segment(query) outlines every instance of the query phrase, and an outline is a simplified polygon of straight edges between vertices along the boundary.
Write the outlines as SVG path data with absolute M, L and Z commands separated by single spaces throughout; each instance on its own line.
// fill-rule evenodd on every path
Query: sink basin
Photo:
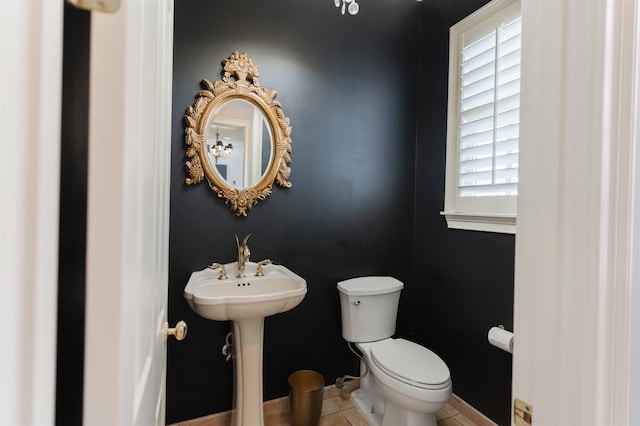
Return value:
M 220 271 L 207 268 L 200 271 L 193 272 L 184 290 L 184 296 L 189 306 L 197 313 L 206 319 L 223 321 L 228 320 L 237 321 L 264 317 L 288 311 L 299 305 L 305 296 L 307 291 L 306 281 L 282 265 L 271 264 L 262 266 L 264 276 L 255 276 L 258 264 L 254 262 L 247 262 L 245 266 L 245 278 L 236 278 L 237 270 L 237 262 L 225 264 L 228 279 L 219 280 Z

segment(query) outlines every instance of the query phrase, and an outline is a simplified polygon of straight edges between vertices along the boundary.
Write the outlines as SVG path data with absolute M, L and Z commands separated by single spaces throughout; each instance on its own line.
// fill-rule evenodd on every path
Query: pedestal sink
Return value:
M 234 353 L 234 399 L 232 417 L 232 426 L 260 426 L 264 425 L 263 414 L 263 378 L 262 365 L 264 318 L 293 309 L 303 300 L 307 291 L 306 281 L 282 265 L 271 264 L 262 266 L 264 276 L 256 276 L 259 264 L 248 261 L 245 266 L 246 277 L 237 278 L 237 262 L 224 265 L 228 278 L 220 279 L 220 271 L 207 268 L 201 271 L 193 272 L 184 290 L 184 297 L 191 308 L 202 317 L 212 320 L 224 321 L 228 320 L 232 321 Z

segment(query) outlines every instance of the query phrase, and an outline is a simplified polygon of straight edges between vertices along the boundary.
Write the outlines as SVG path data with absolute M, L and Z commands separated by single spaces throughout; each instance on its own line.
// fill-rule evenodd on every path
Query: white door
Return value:
M 123 0 L 115 13 L 92 12 L 91 53 L 87 251 L 87 280 L 84 403 L 84 425 L 164 425 L 164 402 L 166 351 L 162 328 L 167 316 L 169 207 L 173 0 Z M 168 344 L 178 344 L 171 338 Z
M 640 346 L 639 326 L 630 321 L 640 308 L 638 292 L 632 293 L 632 283 L 639 271 L 638 196 L 638 94 L 639 0 L 549 1 L 523 0 L 523 39 L 520 174 L 516 246 L 514 329 L 513 397 L 531 405 L 533 425 L 638 425 L 640 420 L 634 399 L 640 395 L 639 358 L 631 356 Z

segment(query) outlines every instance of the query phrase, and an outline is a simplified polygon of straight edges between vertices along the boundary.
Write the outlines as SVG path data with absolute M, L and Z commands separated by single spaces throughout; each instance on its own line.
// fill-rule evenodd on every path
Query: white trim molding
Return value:
M 444 210 L 441 214 L 445 217 L 449 228 L 514 234 L 516 230 L 517 198 L 519 87 L 513 84 L 519 82 L 520 68 L 520 30 L 521 0 L 493 0 L 460 21 L 450 28 L 446 164 Z M 502 31 L 510 36 L 502 39 Z
M 517 219 L 515 214 L 511 215 L 506 214 L 502 215 L 498 214 L 470 214 L 451 212 L 441 212 L 441 215 L 445 216 L 449 228 L 454 229 L 458 229 L 479 231 L 516 234 L 516 221 Z
M 0 140 L 4 160 L 0 172 L 0 237 L 0 286 L 2 290 L 0 301 L 0 319 L 3 326 L 3 344 L 0 353 L 0 410 L 3 425 L 53 425 L 55 421 L 55 389 L 57 321 L 60 154 L 62 71 L 63 3 L 58 1 L 25 0 L 21 1 L 0 1 Z

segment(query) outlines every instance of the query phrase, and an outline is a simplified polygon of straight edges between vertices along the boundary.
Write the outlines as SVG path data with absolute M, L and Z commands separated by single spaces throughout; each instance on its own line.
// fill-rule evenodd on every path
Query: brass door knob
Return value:
M 163 330 L 164 341 L 167 341 L 169 335 L 175 336 L 176 340 L 181 341 L 186 337 L 188 328 L 185 321 L 179 321 L 174 328 L 169 328 L 166 321 L 163 325 Z

